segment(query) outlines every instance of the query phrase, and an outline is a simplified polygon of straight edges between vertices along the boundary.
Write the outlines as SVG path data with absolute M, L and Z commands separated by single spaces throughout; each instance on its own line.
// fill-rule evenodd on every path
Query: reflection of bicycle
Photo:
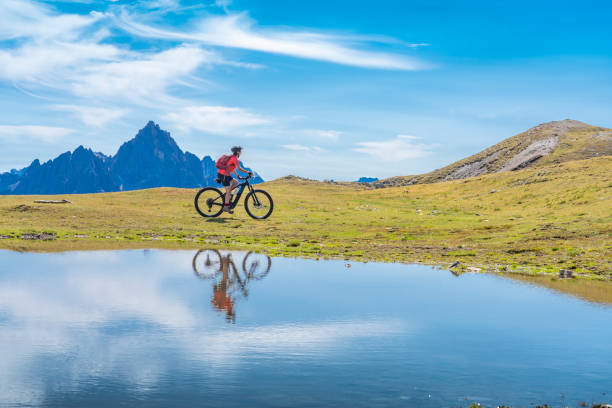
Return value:
M 195 255 L 192 261 L 192 265 L 195 275 L 202 279 L 213 281 L 213 298 L 211 302 L 214 308 L 218 310 L 224 310 L 226 314 L 226 320 L 233 322 L 235 318 L 234 305 L 237 300 L 248 297 L 248 283 L 252 280 L 258 280 L 263 278 L 269 273 L 271 266 L 271 258 L 265 255 L 255 253 L 251 251 L 247 253 L 242 262 L 242 271 L 238 270 L 230 253 L 224 256 L 217 250 L 199 250 Z
M 213 279 L 221 270 L 221 255 L 218 250 L 209 250 L 199 250 L 195 255 L 192 261 L 192 267 L 194 272 L 199 278 L 206 279 Z
M 194 272 L 199 278 L 206 279 L 213 279 L 222 272 L 223 257 L 219 251 L 215 249 L 207 249 L 205 250 L 199 250 L 195 255 L 192 261 L 192 267 Z M 271 266 L 271 258 L 263 254 L 257 254 L 250 250 L 243 259 L 242 264 L 242 271 L 244 278 L 258 280 L 263 278 L 269 273 Z M 237 269 L 232 259 L 228 261 L 237 274 Z
M 230 198 L 230 209 L 234 209 L 237 205 L 242 194 L 247 187 L 250 191 L 246 196 L 244 202 L 245 209 L 248 215 L 255 219 L 264 219 L 270 216 L 273 210 L 273 201 L 270 195 L 266 191 L 259 189 L 254 189 L 249 182 L 250 175 L 242 179 L 245 180 L 236 186 L 238 192 Z M 204 217 L 217 217 L 222 213 L 225 200 L 225 194 L 215 187 L 205 187 L 196 194 L 194 201 L 195 207 L 198 213 Z

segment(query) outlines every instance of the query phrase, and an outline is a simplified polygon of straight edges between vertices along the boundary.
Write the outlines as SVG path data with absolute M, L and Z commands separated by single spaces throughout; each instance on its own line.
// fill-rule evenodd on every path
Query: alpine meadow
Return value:
M 612 408 L 612 24 L 612 3 L 555 1 L 351 0 L 284 2 L 276 0 L 1 0 L 0 11 L 0 407 L 65 408 L 99 407 L 162 408 L 222 407 L 481 408 Z

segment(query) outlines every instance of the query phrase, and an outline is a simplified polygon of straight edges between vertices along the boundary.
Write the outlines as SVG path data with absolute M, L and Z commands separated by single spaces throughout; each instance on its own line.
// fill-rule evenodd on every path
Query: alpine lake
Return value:
M 603 300 L 572 295 L 518 277 L 467 273 L 459 276 L 427 266 L 277 258 L 255 253 L 205 249 L 196 251 L 136 250 L 29 253 L 0 251 L 0 407 L 468 407 L 475 404 L 486 407 L 577 407 L 612 402 L 612 326 L 611 283 Z

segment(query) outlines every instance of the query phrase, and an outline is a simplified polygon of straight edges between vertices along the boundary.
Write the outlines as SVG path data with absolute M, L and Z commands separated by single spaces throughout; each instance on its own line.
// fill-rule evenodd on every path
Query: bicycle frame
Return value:
M 249 191 L 253 191 L 253 187 L 252 187 L 249 182 L 247 177 L 243 182 L 238 184 L 234 189 L 238 189 L 237 193 L 233 196 L 234 198 L 230 198 L 230 208 L 233 209 L 236 207 L 246 187 L 247 188 L 248 186 Z M 254 194 L 254 199 L 256 204 L 260 204 L 256 196 Z

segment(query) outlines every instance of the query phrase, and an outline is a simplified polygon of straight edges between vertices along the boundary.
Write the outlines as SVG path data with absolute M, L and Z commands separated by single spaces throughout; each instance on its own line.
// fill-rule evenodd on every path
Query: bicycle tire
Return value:
M 206 187 L 199 190 L 194 199 L 194 203 L 196 210 L 201 216 L 209 218 L 210 217 L 216 217 L 220 215 L 223 211 L 224 198 L 224 194 L 218 189 L 213 187 Z M 219 208 L 217 212 L 211 212 L 212 205 L 208 207 L 208 213 L 204 212 L 206 208 L 202 209 L 200 208 L 199 201 L 200 196 L 205 192 L 209 191 L 217 193 L 219 197 L 214 198 L 214 193 L 210 199 L 214 199 L 213 201 L 220 200 Z
M 244 200 L 244 206 L 247 213 L 251 218 L 258 219 L 264 219 L 268 218 L 271 214 L 273 210 L 274 206 L 272 198 L 266 191 L 258 189 L 250 191 L 247 195 Z M 249 202 L 251 197 L 255 197 L 255 194 L 259 195 L 260 194 L 266 197 L 269 201 L 269 209 L 267 213 L 262 216 L 255 215 L 249 208 Z
M 272 262 L 270 257 L 261 253 L 260 255 L 265 256 L 266 260 L 266 266 L 262 268 L 262 271 L 257 269 L 258 264 L 252 262 L 250 266 L 252 267 L 247 270 L 248 258 L 255 253 L 253 251 L 249 251 L 243 259 L 242 266 L 243 271 L 249 279 L 259 280 L 264 278 L 269 272 L 271 268 L 271 264 Z
M 192 267 L 194 274 L 198 277 L 202 279 L 212 279 L 218 275 L 222 271 L 220 266 L 222 264 L 221 255 L 218 250 L 212 249 L 202 249 L 197 252 L 194 257 L 192 261 Z M 214 271 L 210 272 L 210 271 L 206 273 L 199 270 L 198 265 L 198 259 L 202 254 L 206 254 L 206 260 L 203 264 L 204 267 L 208 267 L 213 266 Z M 209 259 L 210 255 L 214 258 L 211 263 Z M 216 265 L 219 265 L 217 269 Z

